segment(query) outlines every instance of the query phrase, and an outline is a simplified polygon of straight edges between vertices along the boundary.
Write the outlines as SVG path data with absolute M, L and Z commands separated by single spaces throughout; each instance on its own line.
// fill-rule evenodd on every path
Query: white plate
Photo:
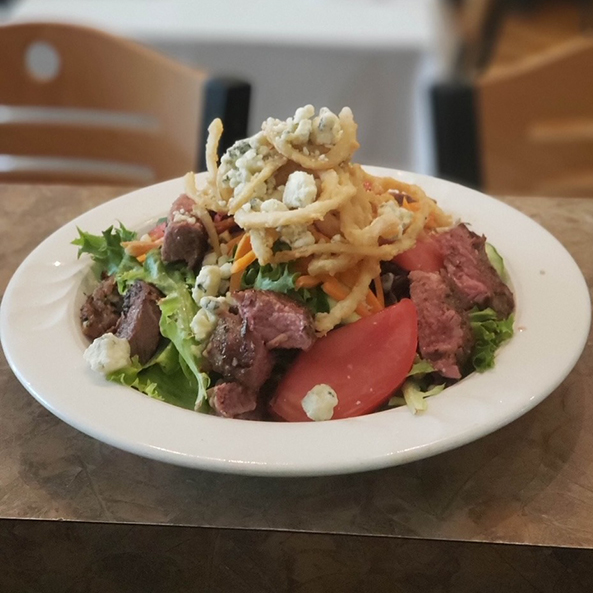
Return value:
M 573 368 L 587 340 L 591 315 L 588 291 L 580 270 L 561 244 L 531 219 L 495 199 L 451 183 L 421 175 L 368 167 L 371 172 L 418 184 L 447 211 L 472 225 L 477 232 L 485 234 L 505 258 L 517 300 L 516 336 L 499 351 L 496 368 L 483 374 L 474 374 L 430 400 L 428 412 L 414 417 L 405 407 L 351 419 L 317 423 L 267 423 L 224 419 L 180 409 L 104 380 L 85 366 L 82 355 L 87 344 L 78 326 L 78 310 L 89 287 L 89 258 L 76 259 L 76 248 L 69 243 L 76 237 L 76 226 L 96 234 L 119 220 L 129 228 L 143 229 L 167 212 L 171 203 L 183 189 L 183 180 L 174 180 L 139 190 L 104 204 L 63 226 L 29 255 L 12 278 L 3 299 L 1 325 L 3 347 L 11 367 L 26 389 L 45 407 L 72 426 L 100 440 L 133 453 L 171 463 L 209 470 L 249 474 L 295 476 L 355 472 L 406 463 L 454 448 L 485 435 L 521 416 L 552 392 Z

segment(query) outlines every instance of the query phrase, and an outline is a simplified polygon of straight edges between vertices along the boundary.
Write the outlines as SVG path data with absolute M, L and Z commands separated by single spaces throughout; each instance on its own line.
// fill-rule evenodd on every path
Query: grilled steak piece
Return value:
M 109 276 L 103 280 L 87 298 L 80 311 L 80 316 L 83 333 L 92 340 L 97 338 L 106 333 L 114 330 L 121 315 L 123 301 L 123 297 L 119 294 L 116 283 L 113 277 Z
M 256 410 L 258 399 L 258 393 L 236 382 L 226 382 L 217 385 L 209 390 L 209 402 L 211 406 L 215 411 L 217 415 L 229 418 L 233 418 L 240 417 Z
M 278 348 L 292 349 L 294 348 L 306 350 L 311 347 L 315 340 L 313 317 L 307 308 L 284 295 L 271 291 L 249 289 L 233 294 L 234 298 L 238 301 L 239 312 L 251 331 L 259 335 L 269 349 Z
M 169 223 L 165 230 L 161 252 L 162 260 L 167 263 L 178 262 L 185 262 L 190 269 L 197 269 L 201 264 L 208 246 L 208 239 L 207 232 L 203 224 L 200 220 L 196 219 L 195 222 L 182 220 Z
M 262 339 L 248 328 L 239 315 L 225 311 L 220 316 L 217 324 L 204 351 L 204 355 L 209 362 L 212 369 L 222 375 L 225 379 L 237 381 L 249 389 L 257 392 L 270 375 L 273 367 L 273 358 L 271 354 L 266 348 Z
M 467 313 L 453 294 L 445 278 L 439 273 L 415 271 L 409 273 L 411 298 L 416 306 L 418 314 L 418 342 L 422 357 L 429 361 L 440 374 L 447 378 L 460 379 L 462 375 L 462 369 L 470 354 L 474 340 Z
M 170 208 L 167 221 L 170 223 L 173 222 L 176 217 L 176 214 L 184 215 L 186 217 L 195 217 L 193 214 L 193 209 L 196 204 L 192 198 L 186 194 L 181 194 L 173 203 Z
M 490 307 L 497 312 L 500 318 L 507 318 L 514 309 L 514 299 L 510 290 L 500 278 L 488 259 L 485 249 L 486 240 L 484 236 L 479 236 L 471 231 L 465 225 L 461 224 L 437 236 L 436 240 L 444 256 L 444 266 L 454 291 L 467 309 L 477 306 L 481 308 Z
M 141 364 L 145 364 L 156 352 L 161 336 L 159 326 L 161 312 L 157 302 L 163 296 L 157 288 L 141 280 L 137 280 L 126 292 L 124 299 L 122 315 L 117 326 L 116 336 L 129 340 L 132 357 L 137 355 Z

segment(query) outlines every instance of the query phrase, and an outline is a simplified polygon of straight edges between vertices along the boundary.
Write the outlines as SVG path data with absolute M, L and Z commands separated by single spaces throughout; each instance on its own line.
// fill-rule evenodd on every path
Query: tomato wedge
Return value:
M 443 256 L 435 241 L 429 238 L 427 239 L 421 239 L 417 241 L 414 247 L 396 256 L 393 261 L 405 270 L 410 271 L 417 270 L 427 272 L 438 272 L 443 266 Z
M 371 412 L 387 400 L 392 393 L 402 384 L 413 363 L 417 346 L 417 311 L 411 300 L 405 299 L 376 314 L 332 331 L 326 336 L 317 340 L 311 349 L 301 354 L 281 382 L 271 402 L 271 410 L 274 415 L 288 421 L 310 421 L 301 405 L 302 399 L 316 384 L 327 384 L 334 389 L 338 398 L 338 403 L 334 410 L 333 419 L 345 418 L 362 415 Z
M 148 232 L 148 235 L 152 238 L 150 239 L 156 240 L 161 238 L 164 236 L 167 224 L 166 222 L 162 222 L 154 227 L 151 231 Z

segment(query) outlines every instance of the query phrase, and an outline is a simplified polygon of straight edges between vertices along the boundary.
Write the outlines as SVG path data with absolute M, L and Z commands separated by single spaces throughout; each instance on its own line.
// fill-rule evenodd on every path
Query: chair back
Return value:
M 198 141 L 202 136 L 202 115 L 207 74 L 180 64 L 136 43 L 90 28 L 64 24 L 4 24 L 0 29 L 0 179 L 18 181 L 22 180 L 146 185 L 152 182 L 175 177 L 195 168 L 199 157 Z
M 593 195 L 593 39 L 575 39 L 521 64 L 489 73 L 480 80 L 478 90 L 483 156 L 482 161 L 485 186 L 489 192 L 501 194 L 510 193 L 579 197 Z

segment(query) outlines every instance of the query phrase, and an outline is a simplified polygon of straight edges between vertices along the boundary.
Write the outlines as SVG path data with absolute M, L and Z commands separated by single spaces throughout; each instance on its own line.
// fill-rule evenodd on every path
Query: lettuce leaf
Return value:
M 253 288 L 260 290 L 270 290 L 284 294 L 308 307 L 312 314 L 323 312 L 329 312 L 330 308 L 328 297 L 320 286 L 309 289 L 296 289 L 296 281 L 300 275 L 294 268 L 293 262 L 274 264 L 270 264 L 262 266 L 256 261 L 248 267 L 242 278 L 242 289 Z
M 413 414 L 420 412 L 426 411 L 427 405 L 426 398 L 439 394 L 445 389 L 445 384 L 431 385 L 427 389 L 423 389 L 421 382 L 414 378 L 405 381 L 401 389 L 401 395 L 397 395 L 390 398 L 388 405 L 394 407 L 407 405 L 410 410 Z
M 493 367 L 495 363 L 495 353 L 502 344 L 513 336 L 513 329 L 514 317 L 512 314 L 507 318 L 502 320 L 498 319 L 496 312 L 489 308 L 480 311 L 478 310 L 471 311 L 469 315 L 471 325 L 475 339 L 475 345 L 472 353 L 471 362 L 476 371 L 483 372 Z
M 130 283 L 137 279 L 153 284 L 166 296 L 158 302 L 161 310 L 160 329 L 162 336 L 170 340 L 179 356 L 181 368 L 186 376 L 191 376 L 195 382 L 194 389 L 194 402 L 200 409 L 206 404 L 206 391 L 209 386 L 209 378 L 207 374 L 201 371 L 202 363 L 202 347 L 193 335 L 190 325 L 198 310 L 198 306 L 193 299 L 190 288 L 192 284 L 193 274 L 179 267 L 164 264 L 158 250 L 154 250 L 148 253 L 144 264 L 141 268 L 125 272 L 117 277 L 119 282 Z
M 85 253 L 89 254 L 97 265 L 99 272 L 109 275 L 115 274 L 123 268 L 127 269 L 138 268 L 141 266 L 136 259 L 127 254 L 121 244 L 122 242 L 134 240 L 137 236 L 136 232 L 128 230 L 124 225 L 120 223 L 118 228 L 111 226 L 99 235 L 95 235 L 85 232 L 78 228 L 79 237 L 73 240 L 72 244 L 78 246 L 78 257 Z
M 198 382 L 195 376 L 187 367 L 173 343 L 169 343 L 153 360 L 143 367 L 135 357 L 132 365 L 116 371 L 108 376 L 109 380 L 135 389 L 149 396 L 186 409 L 194 409 L 199 388 Z

